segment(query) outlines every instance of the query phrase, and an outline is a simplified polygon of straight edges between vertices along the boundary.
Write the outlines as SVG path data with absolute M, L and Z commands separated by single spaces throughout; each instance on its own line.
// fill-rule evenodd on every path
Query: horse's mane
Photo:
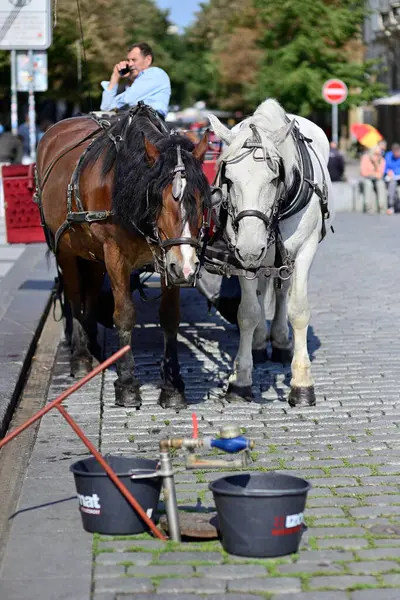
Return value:
M 238 156 L 246 140 L 253 137 L 253 133 L 250 127 L 251 124 L 256 126 L 263 140 L 263 144 L 266 148 L 270 157 L 275 159 L 282 158 L 285 162 L 286 171 L 291 171 L 294 165 L 296 156 L 296 151 L 290 135 L 278 149 L 274 141 L 274 135 L 278 130 L 287 125 L 286 113 L 277 101 L 273 99 L 268 99 L 260 104 L 254 113 L 241 122 L 237 132 L 231 143 L 226 148 L 220 157 L 220 161 L 226 161 Z
M 152 227 L 162 207 L 162 194 L 166 186 L 172 182 L 174 168 L 177 164 L 177 145 L 181 146 L 187 182 L 182 200 L 189 223 L 196 223 L 198 217 L 195 196 L 197 190 L 208 205 L 210 189 L 199 160 L 192 155 L 194 144 L 184 136 L 176 134 L 169 134 L 163 131 L 156 117 L 144 106 L 131 118 L 130 112 L 111 118 L 111 127 L 96 139 L 83 163 L 83 168 L 87 168 L 98 160 L 102 160 L 101 174 L 104 179 L 114 168 L 112 190 L 112 206 L 117 219 L 125 226 L 135 225 L 146 233 L 153 234 Z M 144 141 L 144 137 L 158 148 L 160 155 L 155 164 L 151 167 L 146 154 Z M 118 152 L 109 134 L 123 137 Z

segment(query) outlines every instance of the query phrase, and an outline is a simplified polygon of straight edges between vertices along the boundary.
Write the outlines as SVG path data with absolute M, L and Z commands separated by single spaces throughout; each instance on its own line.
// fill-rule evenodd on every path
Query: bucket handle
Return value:
M 146 479 L 150 479 L 157 478 L 162 476 L 161 472 L 153 471 L 154 472 L 146 473 L 130 474 L 130 479 L 133 480 Z

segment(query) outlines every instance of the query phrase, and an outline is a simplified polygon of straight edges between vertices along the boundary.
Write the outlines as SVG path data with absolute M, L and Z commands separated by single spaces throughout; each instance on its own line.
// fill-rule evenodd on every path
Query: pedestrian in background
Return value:
M 345 165 L 343 156 L 338 147 L 336 142 L 332 141 L 330 143 L 330 149 L 328 165 L 328 169 L 330 176 L 332 182 L 342 181 L 343 180 Z
M 385 158 L 386 163 L 385 168 L 385 177 L 388 184 L 388 206 L 387 213 L 392 215 L 395 211 L 395 205 L 397 194 L 397 189 L 400 179 L 400 144 L 394 143 L 390 151 L 386 153 Z
M 387 141 L 384 139 L 383 139 L 378 142 L 378 145 L 380 149 L 382 155 L 384 158 L 387 150 Z
M 364 198 L 368 214 L 382 213 L 386 211 L 387 205 L 387 199 L 386 186 L 383 178 L 386 164 L 385 159 L 382 155 L 382 149 L 378 144 L 363 154 L 360 163 L 360 170 L 364 191 Z

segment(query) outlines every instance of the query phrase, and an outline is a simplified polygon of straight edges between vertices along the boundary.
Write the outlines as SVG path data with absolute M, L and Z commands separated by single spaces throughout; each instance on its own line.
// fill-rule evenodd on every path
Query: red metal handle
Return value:
M 84 377 L 64 392 L 53 401 L 40 410 L 23 424 L 15 429 L 15 430 L 1 440 L 0 441 L 0 448 L 1 448 L 40 418 L 56 406 L 73 393 L 79 389 L 90 380 L 102 371 L 115 362 L 130 350 L 130 346 L 128 345 L 118 351 L 94 369 Z

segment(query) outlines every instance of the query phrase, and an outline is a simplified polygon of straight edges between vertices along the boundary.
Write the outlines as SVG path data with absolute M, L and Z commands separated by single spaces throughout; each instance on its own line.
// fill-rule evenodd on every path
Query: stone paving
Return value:
M 396 600 L 400 599 L 400 453 L 399 416 L 400 342 L 398 334 L 400 283 L 397 273 L 400 255 L 398 217 L 341 214 L 335 221 L 336 233 L 321 244 L 310 278 L 310 299 L 312 310 L 309 344 L 317 395 L 317 406 L 306 410 L 290 409 L 286 402 L 290 369 L 269 362 L 255 370 L 254 404 L 223 405 L 222 393 L 238 343 L 238 331 L 215 314 L 208 315 L 205 300 L 193 290 L 182 291 L 182 325 L 180 331 L 180 356 L 190 408 L 177 416 L 173 411 L 160 409 L 157 404 L 162 335 L 157 325 L 158 302 L 144 304 L 137 298 L 138 322 L 133 341 L 144 403 L 140 412 L 114 407 L 113 370 L 68 401 L 75 417 L 96 442 L 100 424 L 99 444 L 102 452 L 156 458 L 159 438 L 171 435 L 191 435 L 191 413 L 197 412 L 200 434 L 217 434 L 220 424 L 237 421 L 245 434 L 256 440 L 250 470 L 277 470 L 307 478 L 312 484 L 305 515 L 308 528 L 297 555 L 277 559 L 255 560 L 225 554 L 219 541 L 187 543 L 161 542 L 146 534 L 128 537 L 92 536 L 81 531 L 77 507 L 65 502 L 49 508 L 47 526 L 48 564 L 64 564 L 65 592 L 62 596 L 40 588 L 39 577 L 44 577 L 39 557 L 32 571 L 26 551 L 18 565 L 18 531 L 10 536 L 8 559 L 8 598 L 26 598 L 90 600 L 199 600 L 254 600 L 261 597 L 270 600 Z M 74 482 L 64 488 L 69 464 L 85 453 L 59 423 L 61 417 L 48 415 L 39 431 L 39 439 L 45 440 L 32 457 L 27 479 L 32 482 L 49 463 L 52 469 L 46 478 L 63 472 L 62 489 L 67 497 Z M 174 456 L 179 507 L 212 508 L 213 500 L 207 483 L 223 474 L 219 471 L 185 471 L 183 453 Z M 65 348 L 61 345 L 50 397 L 67 384 Z M 31 588 L 18 596 L 12 582 L 18 570 L 29 574 Z M 92 568 L 92 585 L 85 596 L 83 585 L 73 594 L 74 578 L 85 583 Z M 58 528 L 63 514 L 69 516 L 53 546 L 52 520 Z M 115 348 L 115 341 L 109 332 L 104 339 L 108 352 Z M 43 476 L 39 492 L 48 494 L 47 480 Z M 51 574 L 54 586 L 61 577 L 58 571 Z M 82 553 L 91 546 L 93 552 L 83 561 Z M 45 509 L 36 512 L 35 519 L 44 519 Z M 37 524 L 31 543 L 40 535 Z M 29 506 L 29 494 L 19 507 Z
M 310 291 L 312 314 L 309 342 L 318 406 L 306 410 L 290 409 L 286 403 L 289 369 L 270 363 L 256 368 L 254 391 L 257 400 L 251 405 L 223 405 L 220 398 L 238 342 L 238 331 L 216 315 L 208 316 L 204 299 L 191 290 L 183 292 L 180 354 L 190 407 L 184 412 L 163 411 L 156 405 L 159 360 L 163 341 L 156 323 L 156 306 L 139 303 L 137 328 L 134 340 L 138 373 L 143 385 L 144 405 L 139 413 L 113 406 L 113 373 L 107 372 L 104 382 L 101 439 L 101 451 L 156 457 L 159 439 L 168 435 L 191 435 L 191 412 L 196 411 L 201 434 L 216 434 L 221 423 L 236 422 L 256 441 L 252 470 L 278 470 L 309 479 L 313 486 L 307 503 L 306 518 L 308 527 L 298 555 L 274 560 L 250 560 L 225 554 L 219 542 L 163 543 L 145 536 L 114 540 L 98 536 L 94 556 L 94 600 L 173 598 L 187 600 L 199 597 L 241 599 L 255 598 L 311 600 L 359 600 L 400 598 L 400 462 L 399 407 L 400 343 L 398 331 L 400 281 L 396 274 L 400 255 L 397 217 L 352 215 L 339 215 L 335 224 L 336 233 L 321 245 L 311 276 Z M 222 472 L 190 472 L 183 469 L 184 457 L 179 453 L 175 459 L 178 502 L 188 507 L 213 507 L 213 500 L 207 484 Z

